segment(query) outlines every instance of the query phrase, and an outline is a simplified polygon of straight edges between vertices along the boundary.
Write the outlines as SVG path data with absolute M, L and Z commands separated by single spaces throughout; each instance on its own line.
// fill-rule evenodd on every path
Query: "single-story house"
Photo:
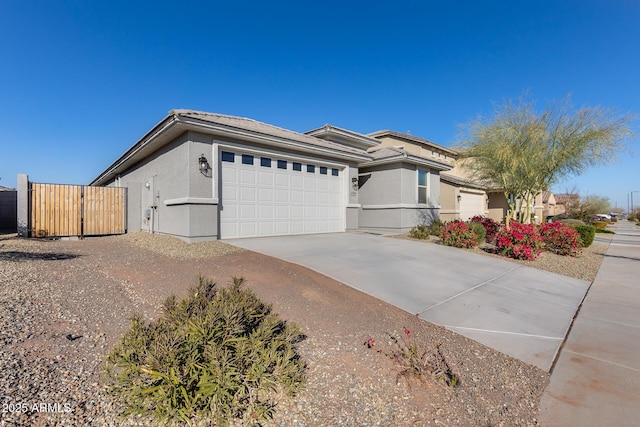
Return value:
M 92 181 L 90 185 L 128 187 L 128 231 L 145 231 L 173 235 L 191 242 L 213 239 L 332 232 L 368 228 L 407 231 L 425 216 L 438 216 L 440 207 L 440 173 L 451 169 L 453 162 L 449 157 L 424 156 L 399 147 L 384 146 L 381 134 L 367 135 L 328 125 L 303 134 L 246 118 L 188 110 L 173 110 Z

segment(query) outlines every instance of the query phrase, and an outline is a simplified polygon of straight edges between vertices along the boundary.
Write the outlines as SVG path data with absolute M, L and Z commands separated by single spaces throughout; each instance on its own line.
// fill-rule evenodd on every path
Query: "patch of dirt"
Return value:
M 180 249 L 181 256 L 174 256 L 175 249 L 183 244 L 134 232 L 128 236 L 111 237 L 78 241 L 4 240 L 2 251 L 72 255 L 55 261 L 34 257 L 29 262 L 0 258 L 0 267 L 16 268 L 14 283 L 2 284 L 8 286 L 24 283 L 24 268 L 35 277 L 47 277 L 52 289 L 59 289 L 61 296 L 50 302 L 39 300 L 39 312 L 61 310 L 82 339 L 66 343 L 70 325 L 52 328 L 40 336 L 43 351 L 62 341 L 76 350 L 65 355 L 69 364 L 89 371 L 90 375 L 76 384 L 85 400 L 72 422 L 62 414 L 52 423 L 106 425 L 116 416 L 99 383 L 99 363 L 88 363 L 89 354 L 102 358 L 126 330 L 128 317 L 139 311 L 149 320 L 159 317 L 162 301 L 173 293 L 183 297 L 199 275 L 210 277 L 220 285 L 226 285 L 234 276 L 246 278 L 248 286 L 264 301 L 273 305 L 274 312 L 301 327 L 306 335 L 298 350 L 308 365 L 307 386 L 297 397 L 280 401 L 271 425 L 290 426 L 343 425 L 379 425 L 412 426 L 418 425 L 503 426 L 537 425 L 538 404 L 549 380 L 548 373 L 433 324 L 303 267 L 248 251 L 239 251 L 220 242 L 189 254 L 192 249 Z M 398 369 L 381 351 L 389 350 L 393 344 L 392 337 L 399 337 L 405 327 L 423 345 L 439 345 L 452 371 L 460 377 L 459 387 L 450 390 L 436 384 L 396 382 Z M 376 341 L 375 348 L 367 348 L 365 342 L 370 338 Z M 48 330 L 45 314 L 38 328 Z M 52 388 L 58 379 L 49 374 Z M 164 256 L 164 244 L 173 248 Z M 30 304 L 28 297 L 19 304 Z

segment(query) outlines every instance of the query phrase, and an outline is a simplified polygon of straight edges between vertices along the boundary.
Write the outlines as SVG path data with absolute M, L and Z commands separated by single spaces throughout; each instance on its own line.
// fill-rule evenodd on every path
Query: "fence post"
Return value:
M 18 236 L 23 237 L 29 237 L 29 225 L 30 221 L 29 214 L 29 204 L 30 200 L 28 176 L 27 174 L 18 174 L 17 179 L 17 228 Z

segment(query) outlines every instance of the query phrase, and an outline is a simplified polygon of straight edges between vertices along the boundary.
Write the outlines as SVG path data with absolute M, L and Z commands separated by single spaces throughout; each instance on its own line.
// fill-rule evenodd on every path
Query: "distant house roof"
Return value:
M 460 186 L 475 188 L 485 190 L 492 190 L 494 186 L 485 185 L 481 183 L 474 181 L 458 176 L 442 172 L 440 175 L 440 179 L 441 181 Z
M 371 158 L 365 150 L 352 147 L 260 122 L 252 119 L 185 109 L 176 109 L 170 111 L 166 117 L 156 125 L 97 177 L 89 185 L 106 185 L 118 175 L 159 149 L 186 131 L 191 130 L 225 138 L 236 138 L 269 145 L 273 145 L 308 153 L 321 154 L 331 157 L 359 161 L 367 160 Z
M 399 161 L 429 167 L 439 171 L 450 170 L 452 166 L 450 164 L 427 158 L 410 154 L 402 148 L 392 147 L 382 147 L 384 148 L 371 149 L 367 151 L 373 159 L 359 164 L 359 167 L 364 168 L 383 164 L 394 163 Z
M 386 137 L 391 137 L 396 139 L 403 140 L 410 142 L 435 148 L 449 154 L 454 157 L 460 154 L 456 151 L 445 147 L 423 138 L 418 137 L 408 134 L 404 134 L 396 131 L 388 130 L 381 130 L 368 134 L 368 136 L 373 138 L 378 139 Z
M 548 190 L 542 192 L 542 202 L 544 203 L 548 203 L 550 200 L 553 195 L 554 197 L 554 199 L 557 204 L 557 201 L 552 191 L 548 191 Z
M 0 191 L 16 191 L 15 189 L 6 187 L 0 185 Z
M 554 195 L 556 203 L 556 205 L 564 205 L 568 203 L 574 203 L 579 200 L 579 195 L 577 194 L 573 194 L 570 193 L 566 194 L 556 194 Z

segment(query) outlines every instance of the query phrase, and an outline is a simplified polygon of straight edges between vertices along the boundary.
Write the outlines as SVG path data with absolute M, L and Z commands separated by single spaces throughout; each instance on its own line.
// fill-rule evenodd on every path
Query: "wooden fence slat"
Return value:
M 30 202 L 31 209 L 30 228 L 32 236 L 44 237 L 61 236 L 122 234 L 126 232 L 126 189 L 113 187 L 99 187 L 53 184 L 31 183 Z M 82 218 L 84 218 L 84 230 L 82 230 Z M 84 204 L 81 198 L 84 189 Z

